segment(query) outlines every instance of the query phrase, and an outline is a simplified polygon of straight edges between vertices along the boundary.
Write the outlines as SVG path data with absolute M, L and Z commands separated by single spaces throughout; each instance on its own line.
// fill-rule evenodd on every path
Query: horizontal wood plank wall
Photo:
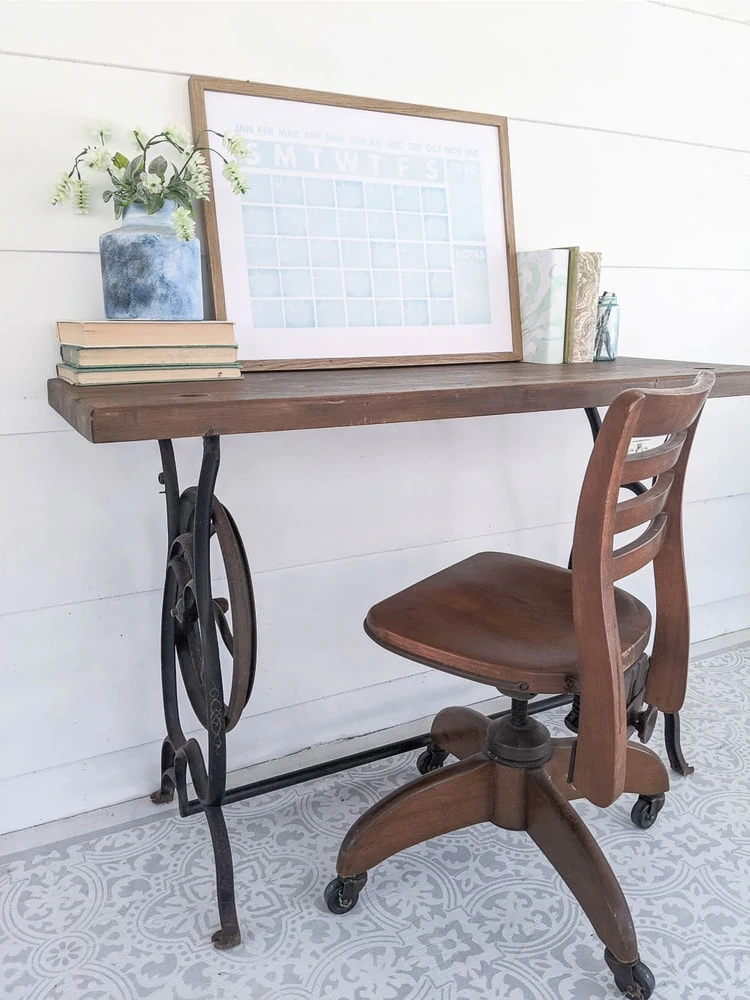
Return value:
M 616 291 L 622 302 L 621 351 L 633 355 L 747 364 L 747 304 L 750 299 L 750 252 L 746 223 L 750 209 L 750 85 L 745 68 L 749 26 L 649 3 L 446 3 L 427 21 L 422 3 L 184 5 L 151 5 L 153 33 L 133 35 L 113 4 L 69 5 L 49 4 L 43 20 L 19 4 L 0 8 L 0 131 L 28 156 L 6 160 L 0 195 L 0 328 L 7 371 L 0 400 L 0 466 L 10 472 L 0 514 L 14 529 L 3 536 L 0 581 L 0 647 L 8 695 L 0 707 L 0 829 L 12 829 L 145 793 L 154 783 L 161 730 L 156 635 L 165 538 L 155 444 L 90 446 L 46 406 L 46 384 L 56 357 L 53 320 L 102 317 L 97 236 L 114 222 L 102 206 L 86 220 L 47 205 L 51 181 L 78 149 L 90 118 L 111 117 L 121 128 L 188 121 L 187 76 L 212 74 L 508 115 L 518 249 L 577 243 L 605 254 L 602 287 Z M 392 658 L 364 638 L 360 622 L 371 601 L 474 550 L 496 547 L 565 562 L 578 487 L 591 444 L 583 415 L 571 412 L 226 438 L 218 490 L 242 528 L 257 578 L 261 632 L 258 700 L 230 746 L 236 766 L 422 715 L 452 701 L 472 701 L 486 692 Z M 695 639 L 750 625 L 750 568 L 740 538 L 750 522 L 750 467 L 734 457 L 750 432 L 750 401 L 726 398 L 709 403 L 696 443 L 687 492 L 686 529 Z M 193 482 L 201 454 L 195 441 L 176 447 L 185 482 Z M 47 737 L 30 747 L 25 741 L 28 703 L 40 704 L 35 724 Z M 168 22 L 173 45 L 163 47 L 160 21 Z M 320 716 L 316 733 L 294 721 Z M 650 584 L 639 577 L 634 585 L 647 598 Z

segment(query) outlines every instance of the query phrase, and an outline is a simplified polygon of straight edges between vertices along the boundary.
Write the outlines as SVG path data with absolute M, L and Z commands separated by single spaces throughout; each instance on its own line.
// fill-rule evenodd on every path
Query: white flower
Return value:
M 149 137 L 139 125 L 130 131 L 130 138 L 138 145 L 142 148 L 148 143 Z
M 230 159 L 224 166 L 222 170 L 222 174 L 230 183 L 233 193 L 238 194 L 243 194 L 247 192 L 248 188 L 248 183 L 240 172 L 238 163 Z
M 185 175 L 185 181 L 187 186 L 193 195 L 199 199 L 208 200 L 210 191 L 210 186 L 208 168 L 205 160 L 200 152 L 194 154 L 188 165 Z
M 179 239 L 186 242 L 190 241 L 195 235 L 195 222 L 190 212 L 187 208 L 181 206 L 175 209 L 171 216 L 171 222 L 178 238 Z
M 102 119 L 92 123 L 90 130 L 90 134 L 94 137 L 98 139 L 103 143 L 112 136 L 113 128 L 112 124 L 110 121 Z
M 150 193 L 158 193 L 162 190 L 163 184 L 161 177 L 158 174 L 154 173 L 141 172 L 140 177 L 141 182 L 146 191 Z
M 71 194 L 71 179 L 67 173 L 62 173 L 54 184 L 51 205 L 58 205 L 63 204 L 70 200 Z
M 176 145 L 183 148 L 190 144 L 190 133 L 184 126 L 173 124 L 169 124 L 163 130 L 163 134 Z
M 86 166 L 93 170 L 102 172 L 107 170 L 111 163 L 112 157 L 111 151 L 103 146 L 91 146 L 86 149 L 83 159 Z
M 246 140 L 237 134 L 229 133 L 225 133 L 222 137 L 222 142 L 229 154 L 237 160 L 241 160 L 246 158 L 250 155 Z
M 90 204 L 90 187 L 87 181 L 80 179 L 75 179 L 70 182 L 71 192 L 74 210 L 76 214 L 85 215 L 89 214 Z

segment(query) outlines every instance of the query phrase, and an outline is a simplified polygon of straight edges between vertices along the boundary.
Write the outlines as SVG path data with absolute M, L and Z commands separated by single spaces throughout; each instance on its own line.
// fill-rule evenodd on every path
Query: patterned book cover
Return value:
M 572 324 L 565 350 L 565 360 L 571 363 L 588 362 L 593 361 L 601 264 L 601 253 L 579 251 L 578 254 L 575 298 L 572 315 Z
M 521 323 L 524 361 L 550 364 L 563 362 L 565 332 L 568 268 L 568 249 L 547 249 L 534 251 L 525 251 L 517 253 L 517 264 L 520 298 Z

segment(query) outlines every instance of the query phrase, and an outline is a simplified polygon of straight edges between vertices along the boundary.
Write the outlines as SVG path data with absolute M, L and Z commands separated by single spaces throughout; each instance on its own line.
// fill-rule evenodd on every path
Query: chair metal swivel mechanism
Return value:
M 645 702 L 667 713 L 679 712 L 685 696 L 689 646 L 689 612 L 682 544 L 681 511 L 685 472 L 699 414 L 715 380 L 711 372 L 701 372 L 692 385 L 677 389 L 631 389 L 620 394 L 610 406 L 593 449 L 580 494 L 574 536 L 572 570 L 507 553 L 483 552 L 456 564 L 373 606 L 364 627 L 374 641 L 401 656 L 496 688 L 512 699 L 511 715 L 492 721 L 466 707 L 449 708 L 439 713 L 432 726 L 432 743 L 460 759 L 417 779 L 381 800 L 354 823 L 343 841 L 337 860 L 337 878 L 326 888 L 325 899 L 333 913 L 352 910 L 371 868 L 403 849 L 442 834 L 484 822 L 527 833 L 566 882 L 605 947 L 605 959 L 622 993 L 643 1000 L 653 993 L 654 977 L 640 958 L 630 910 L 608 861 L 568 800 L 582 797 L 607 807 L 626 790 L 657 798 L 669 788 L 667 771 L 652 750 L 628 741 L 624 672 L 643 657 L 653 627 L 649 608 L 614 583 L 653 562 L 656 592 L 655 633 L 645 691 Z M 580 711 L 576 738 L 552 739 L 546 727 L 528 714 L 528 703 L 536 694 L 579 693 Z M 654 482 L 644 494 L 619 502 L 620 485 L 647 479 Z M 666 437 L 663 444 L 630 455 L 631 438 Z M 639 536 L 616 547 L 615 536 L 645 525 Z

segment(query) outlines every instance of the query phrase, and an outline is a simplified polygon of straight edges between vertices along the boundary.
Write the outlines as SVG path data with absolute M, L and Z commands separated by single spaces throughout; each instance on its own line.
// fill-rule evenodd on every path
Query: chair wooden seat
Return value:
M 511 689 L 551 694 L 577 690 L 579 658 L 574 626 L 571 570 L 509 553 L 482 552 L 454 565 L 382 601 L 371 609 L 365 621 L 365 630 L 380 645 L 403 656 L 458 675 Z M 646 648 L 651 630 L 651 614 L 646 606 L 624 590 L 615 587 L 615 605 L 618 622 L 623 671 L 633 664 Z

